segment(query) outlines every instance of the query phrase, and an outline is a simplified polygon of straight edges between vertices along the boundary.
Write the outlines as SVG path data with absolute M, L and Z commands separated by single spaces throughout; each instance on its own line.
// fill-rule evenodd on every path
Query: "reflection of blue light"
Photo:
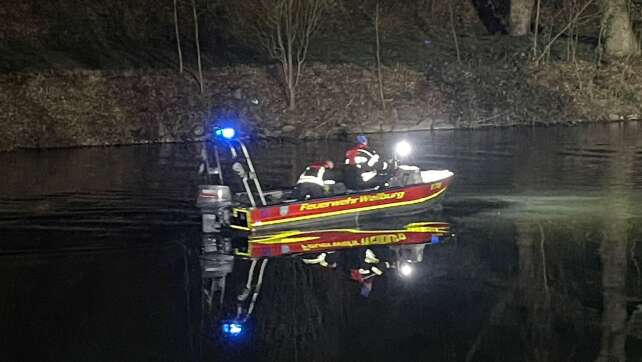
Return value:
M 431 243 L 436 244 L 440 242 L 440 240 L 439 236 L 435 235 L 432 235 L 431 242 Z
M 232 128 L 226 127 L 228 128 L 219 128 L 215 130 L 215 135 L 223 138 L 229 140 L 234 138 L 236 134 L 236 131 Z
M 226 335 L 233 336 L 237 336 L 242 333 L 243 329 L 243 328 L 242 324 L 236 323 L 224 323 L 223 326 L 223 331 Z

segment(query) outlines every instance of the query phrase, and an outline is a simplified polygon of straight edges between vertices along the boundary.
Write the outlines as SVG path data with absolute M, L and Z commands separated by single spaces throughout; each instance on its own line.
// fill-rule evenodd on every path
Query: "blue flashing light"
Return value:
M 230 140 L 234 138 L 236 134 L 236 132 L 234 128 L 226 127 L 228 128 L 218 128 L 215 130 L 215 134 L 217 137 L 221 137 L 225 139 Z
M 243 325 L 238 323 L 224 323 L 223 326 L 223 332 L 227 335 L 232 336 L 236 336 L 240 335 L 243 331 Z

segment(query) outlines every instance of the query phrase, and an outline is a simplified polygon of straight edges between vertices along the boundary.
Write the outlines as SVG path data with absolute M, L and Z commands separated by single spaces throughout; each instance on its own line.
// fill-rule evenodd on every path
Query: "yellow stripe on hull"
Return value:
M 252 229 L 256 227 L 266 226 L 298 221 L 315 219 L 333 216 L 345 215 L 346 214 L 360 212 L 376 210 L 393 207 L 406 206 L 425 202 L 442 194 L 448 188 L 446 187 L 433 194 L 426 197 L 414 200 L 397 202 L 383 205 L 376 205 L 354 209 L 344 210 L 312 215 L 307 215 L 298 217 L 283 219 L 261 222 L 252 223 L 248 222 Z M 248 212 L 249 217 L 249 212 L 243 209 L 238 209 Z

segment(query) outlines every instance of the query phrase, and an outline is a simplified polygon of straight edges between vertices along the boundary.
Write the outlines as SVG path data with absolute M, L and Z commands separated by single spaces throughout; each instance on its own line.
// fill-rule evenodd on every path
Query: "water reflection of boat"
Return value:
M 395 158 L 386 172 L 386 182 L 372 189 L 360 190 L 347 190 L 343 187 L 336 187 L 326 197 L 302 201 L 298 200 L 293 189 L 286 189 L 263 192 L 248 151 L 244 144 L 236 138 L 233 129 L 218 129 L 219 142 L 229 149 L 233 159 L 232 169 L 242 182 L 245 192 L 232 195 L 228 186 L 223 182 L 222 171 L 218 149 L 214 144 L 212 148 L 214 157 L 210 157 L 206 147 L 202 155 L 201 172 L 208 177 L 208 185 L 202 185 L 199 192 L 197 204 L 203 213 L 203 232 L 214 232 L 222 227 L 229 227 L 240 230 L 249 231 L 284 229 L 295 227 L 334 223 L 338 220 L 368 214 L 387 212 L 409 214 L 423 211 L 432 205 L 436 205 L 454 178 L 454 174 L 447 170 L 422 170 L 418 167 L 400 164 L 400 160 Z M 220 185 L 211 185 L 213 176 L 217 176 Z
M 403 279 L 412 275 L 414 264 L 422 262 L 424 250 L 427 245 L 439 243 L 450 237 L 448 224 L 441 222 L 413 222 L 398 228 L 380 230 L 340 229 L 331 229 L 311 231 L 286 231 L 269 235 L 255 236 L 244 234 L 220 234 L 205 236 L 203 240 L 202 270 L 203 276 L 203 290 L 206 309 L 213 316 L 210 321 L 221 326 L 220 332 L 228 336 L 237 336 L 243 333 L 258 301 L 269 261 L 282 258 L 309 268 L 322 268 L 355 282 L 361 295 L 368 296 L 373 288 L 374 281 L 391 273 Z M 234 301 L 225 308 L 225 301 L 231 302 L 230 293 L 235 293 Z M 231 288 L 226 288 L 227 279 L 236 282 Z M 233 272 L 237 275 L 233 278 L 227 277 Z
M 261 236 L 253 236 L 248 238 L 247 249 L 243 251 L 236 252 L 249 257 L 272 257 L 290 254 L 309 253 L 324 251 L 332 251 L 350 248 L 375 246 L 376 245 L 407 245 L 433 242 L 437 242 L 448 233 L 448 224 L 436 222 L 420 222 L 406 225 L 403 229 L 373 230 L 347 229 L 332 229 L 305 231 L 287 231 Z

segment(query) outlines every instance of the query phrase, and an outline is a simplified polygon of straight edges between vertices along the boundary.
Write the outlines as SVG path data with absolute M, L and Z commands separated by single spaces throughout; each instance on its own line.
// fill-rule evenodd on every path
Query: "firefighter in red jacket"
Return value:
M 330 187 L 335 184 L 333 171 L 334 163 L 329 160 L 308 165 L 299 178 L 296 186 L 299 200 L 304 200 L 323 197 L 327 194 Z
M 364 135 L 360 135 L 356 137 L 357 144 L 346 152 L 345 157 L 345 165 L 344 180 L 345 184 L 348 188 L 353 190 L 374 187 L 380 185 L 384 180 L 385 175 L 382 175 L 381 171 L 387 170 L 388 166 L 386 162 L 380 161 L 379 156 L 373 149 L 368 148 L 368 138 Z

